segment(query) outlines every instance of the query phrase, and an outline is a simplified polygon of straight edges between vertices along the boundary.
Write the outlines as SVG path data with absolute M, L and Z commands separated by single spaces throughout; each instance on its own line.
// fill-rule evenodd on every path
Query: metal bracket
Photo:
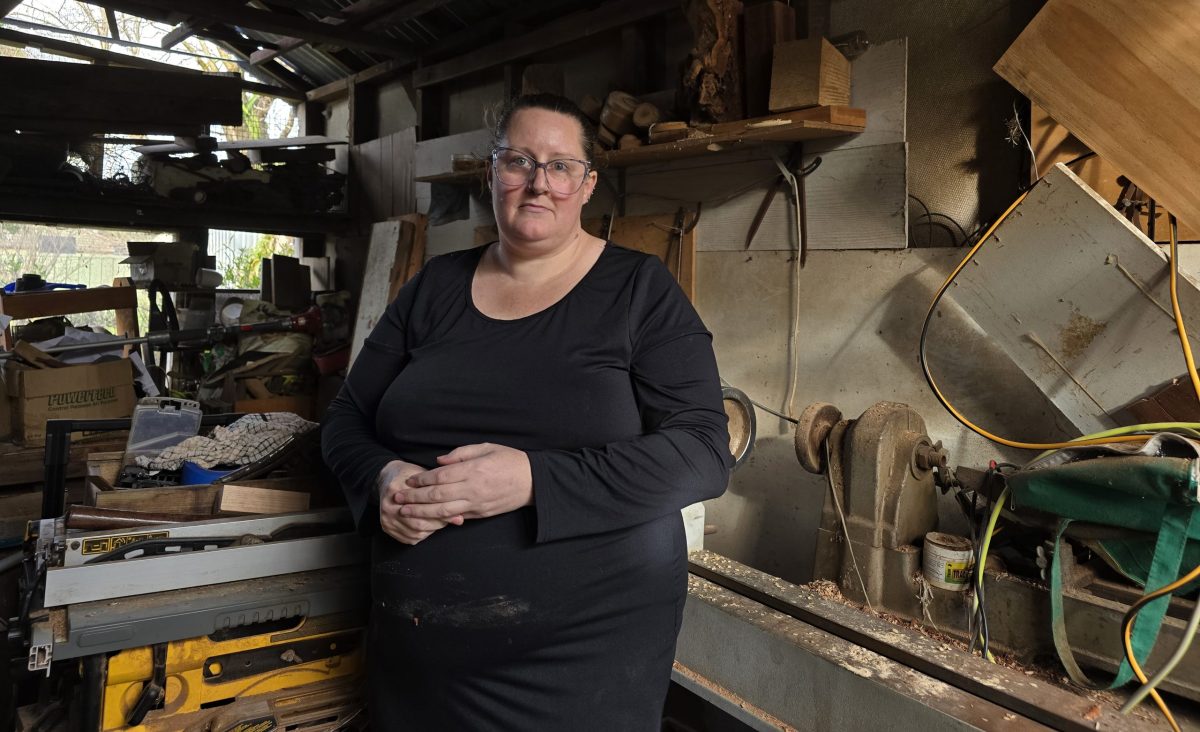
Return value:
M 49 676 L 53 655 L 54 638 L 50 622 L 46 619 L 30 623 L 30 646 L 27 667 L 30 672 L 44 671 L 46 676 Z

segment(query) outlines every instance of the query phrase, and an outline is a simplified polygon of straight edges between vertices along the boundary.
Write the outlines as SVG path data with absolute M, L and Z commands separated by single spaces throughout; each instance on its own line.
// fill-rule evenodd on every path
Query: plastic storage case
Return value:
M 166 448 L 177 444 L 198 434 L 202 416 L 199 403 L 195 401 L 165 397 L 147 397 L 140 399 L 134 410 L 124 461 L 124 465 L 134 465 L 139 455 L 154 456 Z

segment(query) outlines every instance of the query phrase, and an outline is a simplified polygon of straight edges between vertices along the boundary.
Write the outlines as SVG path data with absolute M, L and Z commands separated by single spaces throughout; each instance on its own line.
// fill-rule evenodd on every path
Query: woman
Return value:
M 433 259 L 403 288 L 367 341 L 323 425 L 324 457 L 341 481 L 360 526 L 374 530 L 369 694 L 373 723 L 383 730 L 658 730 L 686 591 L 686 550 L 679 508 L 723 493 L 732 463 L 710 335 L 666 269 L 657 259 L 612 245 L 581 230 L 580 212 L 598 181 L 592 167 L 593 131 L 579 109 L 561 96 L 537 95 L 516 99 L 499 118 L 489 178 L 500 241 Z

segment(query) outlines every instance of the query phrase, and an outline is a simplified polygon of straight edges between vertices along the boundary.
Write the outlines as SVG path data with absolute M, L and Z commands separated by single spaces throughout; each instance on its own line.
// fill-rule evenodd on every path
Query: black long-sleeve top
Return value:
M 686 587 L 685 549 L 679 508 L 723 493 L 732 461 L 710 334 L 665 267 L 656 258 L 609 244 L 591 270 L 559 303 L 516 321 L 491 319 L 474 308 L 470 286 L 484 247 L 433 258 L 404 288 L 369 337 L 322 425 L 324 459 L 339 478 L 361 529 L 374 535 L 371 694 L 373 724 L 404 719 L 405 729 L 658 729 Z M 525 450 L 533 476 L 533 507 L 441 529 L 416 546 L 404 546 L 378 531 L 378 475 L 395 458 L 427 467 L 454 448 L 483 441 Z
M 594 267 L 564 299 L 542 312 L 512 321 L 494 320 L 474 309 L 469 287 L 483 247 L 435 258 L 405 286 L 366 341 L 343 388 L 324 419 L 322 438 L 325 459 L 343 484 L 356 519 L 365 527 L 377 520 L 377 475 L 394 458 L 433 468 L 436 457 L 466 443 L 493 442 L 527 451 L 532 470 L 539 542 L 630 527 L 724 492 L 730 464 L 726 423 L 709 333 L 665 267 L 654 257 L 609 245 Z

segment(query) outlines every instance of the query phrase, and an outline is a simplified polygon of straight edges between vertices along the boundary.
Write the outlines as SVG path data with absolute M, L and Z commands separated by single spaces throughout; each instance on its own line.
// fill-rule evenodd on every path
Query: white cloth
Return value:
M 210 436 L 197 436 L 165 449 L 156 456 L 137 456 L 136 461 L 139 466 L 151 469 L 177 470 L 187 460 L 207 470 L 218 465 L 247 465 L 267 457 L 285 444 L 294 436 L 307 432 L 319 426 L 292 413 L 278 412 L 245 415 L 226 427 L 217 425 Z

